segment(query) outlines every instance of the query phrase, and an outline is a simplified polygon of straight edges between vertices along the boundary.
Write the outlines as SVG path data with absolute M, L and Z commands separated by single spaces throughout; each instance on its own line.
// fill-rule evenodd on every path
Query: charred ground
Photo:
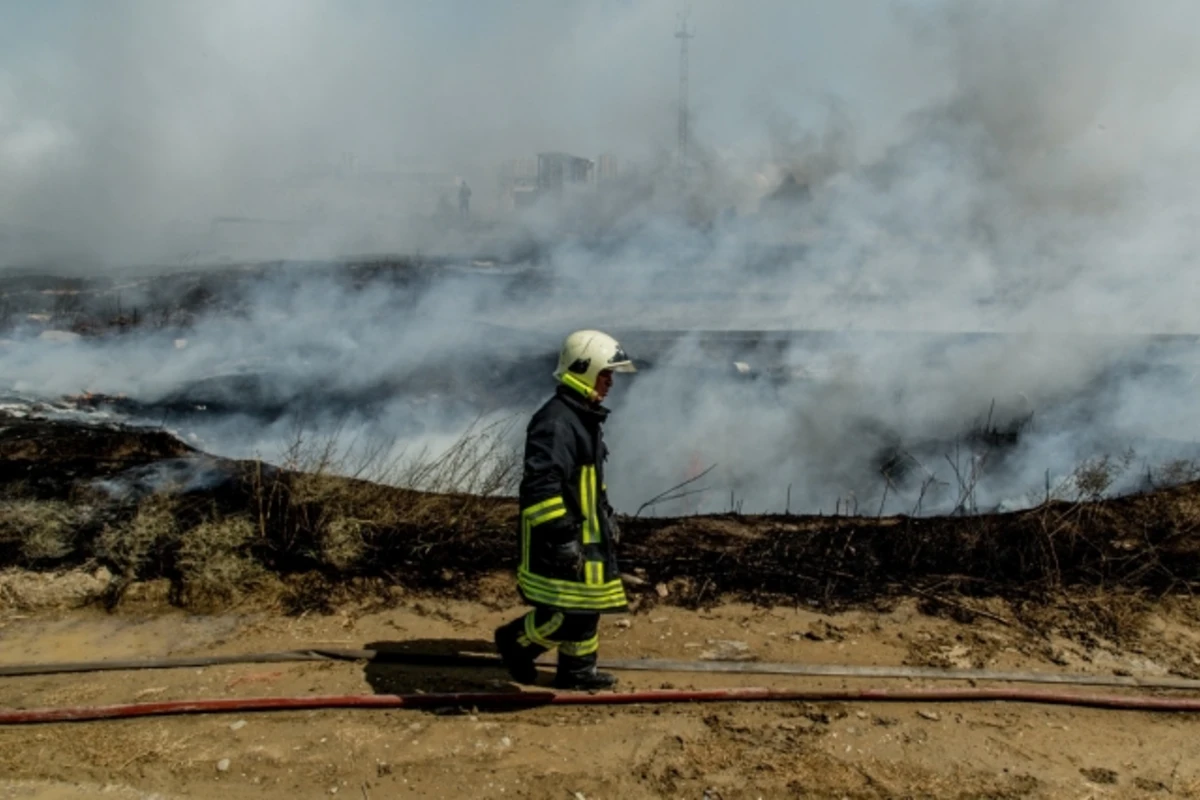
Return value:
M 253 371 L 216 374 L 155 398 L 75 396 L 77 419 L 38 413 L 36 401 L 0 413 L 0 565 L 40 573 L 87 567 L 107 575 L 99 599 L 113 608 L 135 587 L 157 580 L 175 605 L 210 610 L 270 600 L 291 611 L 330 609 L 344 596 L 389 601 L 398 591 L 490 601 L 497 590 L 514 599 L 507 573 L 515 566 L 513 479 L 519 466 L 514 455 L 457 448 L 391 481 L 331 465 L 326 453 L 280 465 L 215 457 L 160 428 L 84 421 L 102 416 L 177 424 L 189 414 L 248 414 L 270 419 L 311 403 L 326 411 L 348 408 L 369 416 L 372 402 L 403 396 L 406 403 L 458 401 L 475 410 L 490 404 L 527 407 L 544 389 L 540 373 L 530 379 L 529 359 L 554 360 L 541 335 L 510 340 L 497 335 L 487 341 L 507 355 L 444 371 L 426 369 L 340 394 L 319 373 L 298 384 L 259 378 Z M 635 605 L 708 605 L 731 599 L 835 609 L 917 596 L 928 608 L 968 618 L 987 613 L 984 598 L 1007 598 L 1006 616 L 1021 608 L 1084 601 L 1095 624 L 1111 633 L 1120 627 L 1118 596 L 1137 599 L 1192 592 L 1200 582 L 1200 495 L 1194 446 L 1179 451 L 1178 469 L 1147 474 L 1139 492 L 1111 500 L 1109 461 L 1091 462 L 1073 476 L 1074 499 L 1066 503 L 1051 493 L 1029 510 L 1003 514 L 979 513 L 972 492 L 975 476 L 955 465 L 959 501 L 952 516 L 921 516 L 919 499 L 912 516 L 871 515 L 866 507 L 835 505 L 834 515 L 623 517 L 622 560 Z M 535 260 L 516 272 L 468 259 L 363 259 L 339 264 L 268 264 L 105 280 L 9 275 L 0 284 L 0 331 L 36 336 L 39 329 L 101 339 L 153 329 L 186 337 L 194 322 L 210 315 L 237 317 L 259 284 L 302 283 L 316 275 L 361 292 L 392 285 L 413 302 L 452 273 L 491 283 L 499 297 L 543 287 Z M 632 340 L 653 373 L 655 357 L 689 335 L 717 367 L 775 386 L 788 398 L 806 384 L 783 368 L 761 370 L 735 361 L 749 353 L 781 359 L 799 336 L 824 347 L 844 333 L 726 331 L 701 335 L 659 330 Z M 873 442 L 879 484 L 924 497 L 921 450 L 865 423 L 854 433 Z M 1000 420 L 987 413 L 981 425 L 957 440 L 924 444 L 935 460 L 962 442 L 997 468 L 1019 443 L 1030 417 Z M 1151 341 L 1165 364 L 1180 341 Z M 462 386 L 463 374 L 480 383 Z
M 483 600 L 489 576 L 515 567 L 515 503 L 510 497 L 418 492 L 359 479 L 279 468 L 262 462 L 225 460 L 199 452 L 164 431 L 9 417 L 0 422 L 0 566 L 42 571 L 101 566 L 113 576 L 102 598 L 112 607 L 134 583 L 160 579 L 169 583 L 171 602 L 192 608 L 224 608 L 267 593 L 292 611 L 329 609 L 340 597 L 368 595 L 384 600 L 395 590 Z M 703 605 L 731 599 L 832 609 L 914 596 L 961 616 L 982 613 L 970 597 L 999 597 L 1034 604 L 1107 593 L 1144 597 L 1193 592 L 1200 584 L 1200 483 L 1110 500 L 1072 503 L 1050 502 L 1020 513 L 927 518 L 788 515 L 621 519 L 623 564 L 635 603 Z M 491 478 L 501 487 L 512 475 L 498 473 Z

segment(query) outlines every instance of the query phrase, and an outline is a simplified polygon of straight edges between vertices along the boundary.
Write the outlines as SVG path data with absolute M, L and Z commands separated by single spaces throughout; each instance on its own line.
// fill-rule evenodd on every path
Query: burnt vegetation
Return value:
M 420 453 L 404 463 L 387 463 L 383 443 L 351 456 L 299 435 L 281 464 L 220 459 L 198 451 L 162 429 L 0 416 L 0 567 L 47 572 L 77 567 L 103 569 L 111 576 L 103 600 L 115 607 L 138 582 L 165 581 L 172 602 L 189 608 L 214 609 L 273 600 L 293 611 L 328 609 L 345 595 L 393 598 L 397 592 L 479 598 L 490 574 L 515 569 L 518 459 L 503 431 L 474 428 L 445 453 Z M 839 607 L 917 595 L 940 607 L 963 610 L 954 597 L 988 596 L 1035 602 L 1115 592 L 1138 596 L 1189 593 L 1200 583 L 1200 483 L 1195 460 L 1182 459 L 1145 474 L 1138 492 L 1113 500 L 1114 479 L 1132 470 L 1128 454 L 1103 456 L 1083 462 L 1063 485 L 1031 487 L 1031 509 L 1002 514 L 983 513 L 977 488 L 1017 445 L 1033 417 L 998 420 L 990 410 L 962 439 L 904 447 L 890 431 L 862 428 L 878 445 L 876 464 L 882 500 L 831 499 L 832 516 L 744 515 L 734 494 L 724 515 L 622 519 L 621 558 L 635 602 L 701 605 L 729 599 Z M 9 276 L 0 286 L 0 325 L 50 327 L 99 338 L 141 328 L 179 328 L 215 311 L 235 316 L 258 281 L 301 281 L 331 265 L 265 264 L 221 273 L 191 272 L 129 283 Z M 297 399 L 264 394 L 245 374 L 221 374 L 146 405 L 135 399 L 84 395 L 72 403 L 152 420 L 193 412 L 220 413 L 231 396 L 271 420 Z M 337 280 L 358 291 L 384 284 L 405 287 L 415 299 L 445 265 L 424 259 L 365 259 L 336 266 Z M 787 343 L 753 332 L 723 336 L 751 352 L 784 352 Z M 511 401 L 494 387 L 527 390 L 514 375 L 480 368 L 491 402 Z M 448 375 L 421 374 L 422 387 L 482 404 Z M 376 396 L 359 388 L 344 398 L 325 389 L 322 406 L 361 408 Z M 937 493 L 951 496 L 950 515 L 927 516 Z M 413 388 L 402 382 L 381 382 L 375 394 L 387 398 Z M 783 384 L 786 379 L 766 372 L 745 378 Z M 670 346 L 644 335 L 649 351 Z M 696 487 L 682 486 L 670 497 L 687 497 Z M 497 278 L 509 289 L 527 278 Z M 791 510 L 790 490 L 779 507 Z
M 283 466 L 212 458 L 162 431 L 7 417 L 0 428 L 0 566 L 42 571 L 103 566 L 113 575 L 104 599 L 112 607 L 135 582 L 165 579 L 172 603 L 209 610 L 269 596 L 291 611 L 326 609 L 350 592 L 387 598 L 397 592 L 478 598 L 488 574 L 515 568 L 515 503 L 511 496 L 520 464 L 493 431 L 475 431 L 445 453 L 382 469 L 369 452 L 353 470 L 338 452 L 300 441 Z M 1034 602 L 1108 591 L 1150 595 L 1190 592 L 1200 586 L 1200 484 L 1191 483 L 1114 499 L 1098 499 L 1113 465 L 1099 462 L 1080 468 L 1078 500 L 1049 500 L 1029 510 L 1005 514 L 933 517 L 883 516 L 712 516 L 622 519 L 622 556 L 634 602 L 701 605 L 727 599 L 842 607 L 906 596 L 995 596 Z

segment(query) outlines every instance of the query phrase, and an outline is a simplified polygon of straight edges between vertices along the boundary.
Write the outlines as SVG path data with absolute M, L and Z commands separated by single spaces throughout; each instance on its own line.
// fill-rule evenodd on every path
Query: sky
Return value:
M 439 170 L 468 177 L 481 210 L 493 204 L 495 171 L 503 160 L 558 149 L 593 158 L 610 151 L 627 163 L 651 160 L 675 148 L 679 50 L 673 35 L 681 5 L 667 0 L 494 3 L 303 0 L 115 0 L 111 2 L 2 0 L 0 18 L 0 222 L 55 231 L 101 253 L 135 252 L 129 244 L 166 227 L 222 214 L 268 215 L 277 180 L 352 153 L 365 168 Z M 853 120 L 862 152 L 875 152 L 893 139 L 905 116 L 951 88 L 938 64 L 946 49 L 925 47 L 908 35 L 923 4 L 856 0 L 837 4 L 765 0 L 736 5 L 708 0 L 691 4 L 691 101 L 695 142 L 727 154 L 760 157 L 787 126 L 820 123 L 834 102 Z

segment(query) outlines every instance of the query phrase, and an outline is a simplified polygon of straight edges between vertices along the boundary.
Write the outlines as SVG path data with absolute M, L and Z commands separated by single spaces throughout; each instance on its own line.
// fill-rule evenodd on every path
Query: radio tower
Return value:
M 689 132 L 688 89 L 688 41 L 695 36 L 688 28 L 688 17 L 690 12 L 686 10 L 679 15 L 680 28 L 673 34 L 680 42 L 678 118 L 678 152 L 679 166 L 686 171 L 687 161 Z

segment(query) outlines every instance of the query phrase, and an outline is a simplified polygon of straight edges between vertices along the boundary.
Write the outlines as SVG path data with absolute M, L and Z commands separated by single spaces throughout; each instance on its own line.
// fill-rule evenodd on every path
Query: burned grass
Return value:
M 290 610 L 321 610 L 349 592 L 389 598 L 395 590 L 479 599 L 494 572 L 514 569 L 516 504 L 510 497 L 425 491 L 250 461 L 227 461 L 200 454 L 164 432 L 35 420 L 6 420 L 0 434 L 0 567 L 51 570 L 74 566 L 105 567 L 113 576 L 106 599 L 114 605 L 134 582 L 166 579 L 172 602 L 192 608 L 223 608 L 267 591 Z M 1094 599 L 1115 592 L 1134 599 L 1189 592 L 1200 586 L 1200 483 L 1111 500 L 1049 503 L 1011 514 L 926 518 L 886 517 L 721 516 L 622 520 L 622 558 L 636 602 L 702 605 L 733 597 L 764 603 L 800 603 L 834 608 L 918 595 L 930 610 L 962 617 L 991 614 L 971 597 L 1003 597 L 1022 605 L 1076 598 L 1096 618 L 1095 629 L 1119 633 L 1124 616 L 1139 614 L 1139 604 L 1116 605 Z M 512 462 L 496 462 L 485 484 L 494 490 L 513 480 Z M 447 461 L 451 470 L 480 469 L 483 462 L 461 449 Z
M 1189 485 L 1111 500 L 1080 502 L 1051 502 L 1027 511 L 989 515 L 920 518 L 806 517 L 717 517 L 625 522 L 630 535 L 624 546 L 624 563 L 678 583 L 678 593 L 696 603 L 730 589 L 763 602 L 788 595 L 828 605 L 868 601 L 886 595 L 939 594 L 1045 598 L 1082 589 L 1136 590 L 1156 594 L 1193 590 L 1200 581 L 1200 484 Z

